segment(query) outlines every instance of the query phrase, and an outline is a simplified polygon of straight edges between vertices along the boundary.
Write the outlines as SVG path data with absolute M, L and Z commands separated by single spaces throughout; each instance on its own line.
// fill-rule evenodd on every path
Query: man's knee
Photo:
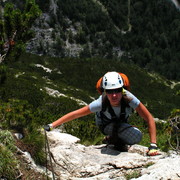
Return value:
M 139 143 L 142 139 L 142 133 L 138 128 L 134 127 L 133 128 L 130 124 L 126 123 L 122 123 L 120 124 L 119 124 L 117 128 L 118 128 L 117 133 L 118 138 L 119 138 L 125 143 L 131 145 Z M 107 125 L 104 129 L 104 134 L 111 136 L 113 136 L 114 127 L 114 123 L 111 123 Z
M 104 133 L 105 134 L 111 136 L 113 135 L 114 127 L 114 123 L 109 123 L 109 124 L 105 126 L 103 131 Z
M 121 131 L 118 135 L 120 139 L 121 139 L 127 144 L 131 145 L 139 143 L 142 139 L 142 133 L 138 128 L 134 127 L 131 127 L 127 129 L 122 132 Z

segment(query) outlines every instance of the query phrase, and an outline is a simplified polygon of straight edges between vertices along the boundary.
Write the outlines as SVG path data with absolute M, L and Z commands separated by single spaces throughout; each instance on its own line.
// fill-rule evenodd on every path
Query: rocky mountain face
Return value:
M 178 1 L 167 0 L 137 1 L 130 0 L 126 1 L 118 0 L 90 0 L 92 1 L 80 0 L 75 1 L 67 0 L 62 1 L 60 0 L 35 0 L 42 12 L 41 17 L 37 19 L 32 28 L 35 33 L 35 37 L 28 42 L 26 48 L 27 52 L 55 57 L 67 57 L 94 58 L 98 57 L 110 59 L 120 59 L 127 62 L 132 62 L 148 70 L 157 72 L 169 79 L 178 80 L 180 76 L 177 67 L 179 67 L 179 44 L 178 39 L 180 32 L 179 5 Z M 13 2 L 18 7 L 22 7 L 23 2 L 21 1 L 10 0 L 7 2 Z
M 111 56 L 113 55 L 117 57 L 122 55 L 122 51 L 119 45 L 111 45 L 111 42 L 107 36 L 105 31 L 110 28 L 103 26 L 102 27 L 100 23 L 101 19 L 98 20 L 99 22 L 88 22 L 89 24 L 84 20 L 80 19 L 75 19 L 71 17 L 68 13 L 64 11 L 63 7 L 61 7 L 61 3 L 57 0 L 51 0 L 46 3 L 50 6 L 44 9 L 39 0 L 40 7 L 44 10 L 40 18 L 38 18 L 32 29 L 33 29 L 35 33 L 35 37 L 27 44 L 27 52 L 42 55 L 54 56 L 59 57 L 89 57 L 98 55 L 99 56 L 103 55 L 105 57 Z M 111 28 L 117 33 L 121 31 L 113 22 L 108 13 L 106 9 L 100 1 L 92 1 L 90 4 L 94 6 L 94 8 L 100 11 L 99 14 L 105 19 L 107 27 L 111 23 Z M 76 9 L 77 8 L 76 12 L 82 13 L 85 18 L 87 18 L 86 9 L 84 13 L 81 9 L 83 6 L 78 8 L 78 1 Z M 91 27 L 91 23 L 93 24 L 95 28 L 92 33 Z M 97 29 L 98 23 L 100 27 L 99 30 Z M 84 9 L 88 8 L 88 7 L 84 6 Z M 102 48 L 106 49 L 104 52 Z M 64 5 L 67 6 L 68 2 Z M 96 16 L 91 18 L 97 18 Z M 89 7 L 90 9 L 93 7 Z M 91 14 L 94 12 L 90 12 Z
M 176 180 L 180 179 L 180 156 L 175 152 L 171 152 L 167 153 L 161 152 L 161 155 L 149 157 L 146 154 L 148 148 L 143 146 L 138 145 L 134 145 L 129 148 L 128 152 L 121 152 L 114 150 L 111 146 L 107 146 L 104 144 L 101 145 L 85 146 L 79 143 L 79 139 L 69 134 L 64 133 L 60 133 L 59 130 L 54 130 L 47 133 L 48 140 L 50 148 L 52 155 L 51 157 L 53 166 L 49 163 L 49 167 L 52 168 L 53 167 L 54 175 L 55 179 L 72 180 L 88 179 L 89 180 L 101 180 L 99 179 L 108 180 L 110 179 L 115 180 L 135 179 L 142 180 L 146 179 L 147 180 Z M 31 166 L 37 170 L 43 172 L 41 168 L 36 166 L 31 162 Z M 48 171 L 48 175 L 53 179 L 52 172 Z M 47 153 L 48 156 L 48 150 Z

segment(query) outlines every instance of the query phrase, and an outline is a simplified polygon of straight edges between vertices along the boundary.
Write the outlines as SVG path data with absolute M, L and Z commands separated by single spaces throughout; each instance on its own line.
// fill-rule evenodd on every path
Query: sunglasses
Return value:
M 119 93 L 122 92 L 122 88 L 117 88 L 119 89 L 112 89 L 106 90 L 106 93 L 109 94 Z

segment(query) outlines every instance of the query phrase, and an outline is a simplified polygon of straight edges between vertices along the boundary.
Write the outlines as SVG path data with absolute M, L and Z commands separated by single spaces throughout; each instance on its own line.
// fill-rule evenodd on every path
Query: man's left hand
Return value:
M 47 124 L 49 125 L 45 125 L 44 128 L 45 131 L 49 131 L 53 130 L 53 128 L 51 124 Z
M 160 153 L 156 144 L 152 143 L 151 143 L 149 148 L 147 149 L 149 149 L 147 153 L 148 156 L 153 156 L 160 155 Z

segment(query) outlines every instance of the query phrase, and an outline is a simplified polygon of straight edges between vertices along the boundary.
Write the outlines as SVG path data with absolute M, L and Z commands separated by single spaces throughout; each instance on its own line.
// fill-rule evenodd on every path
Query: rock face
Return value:
M 52 131 L 47 133 L 47 135 L 51 153 L 53 154 L 53 166 L 56 178 L 66 180 L 78 180 L 82 179 L 95 180 L 107 180 L 111 179 L 116 180 L 135 179 L 144 180 L 157 180 L 155 179 L 168 180 L 166 179 L 176 180 L 180 179 L 180 157 L 177 153 L 173 153 L 167 154 L 162 152 L 159 156 L 150 157 L 146 156 L 147 147 L 136 145 L 131 146 L 128 152 L 120 152 L 115 150 L 111 147 L 104 144 L 100 145 L 92 146 L 87 147 L 78 143 L 79 139 L 69 134 L 61 133 L 57 130 Z

